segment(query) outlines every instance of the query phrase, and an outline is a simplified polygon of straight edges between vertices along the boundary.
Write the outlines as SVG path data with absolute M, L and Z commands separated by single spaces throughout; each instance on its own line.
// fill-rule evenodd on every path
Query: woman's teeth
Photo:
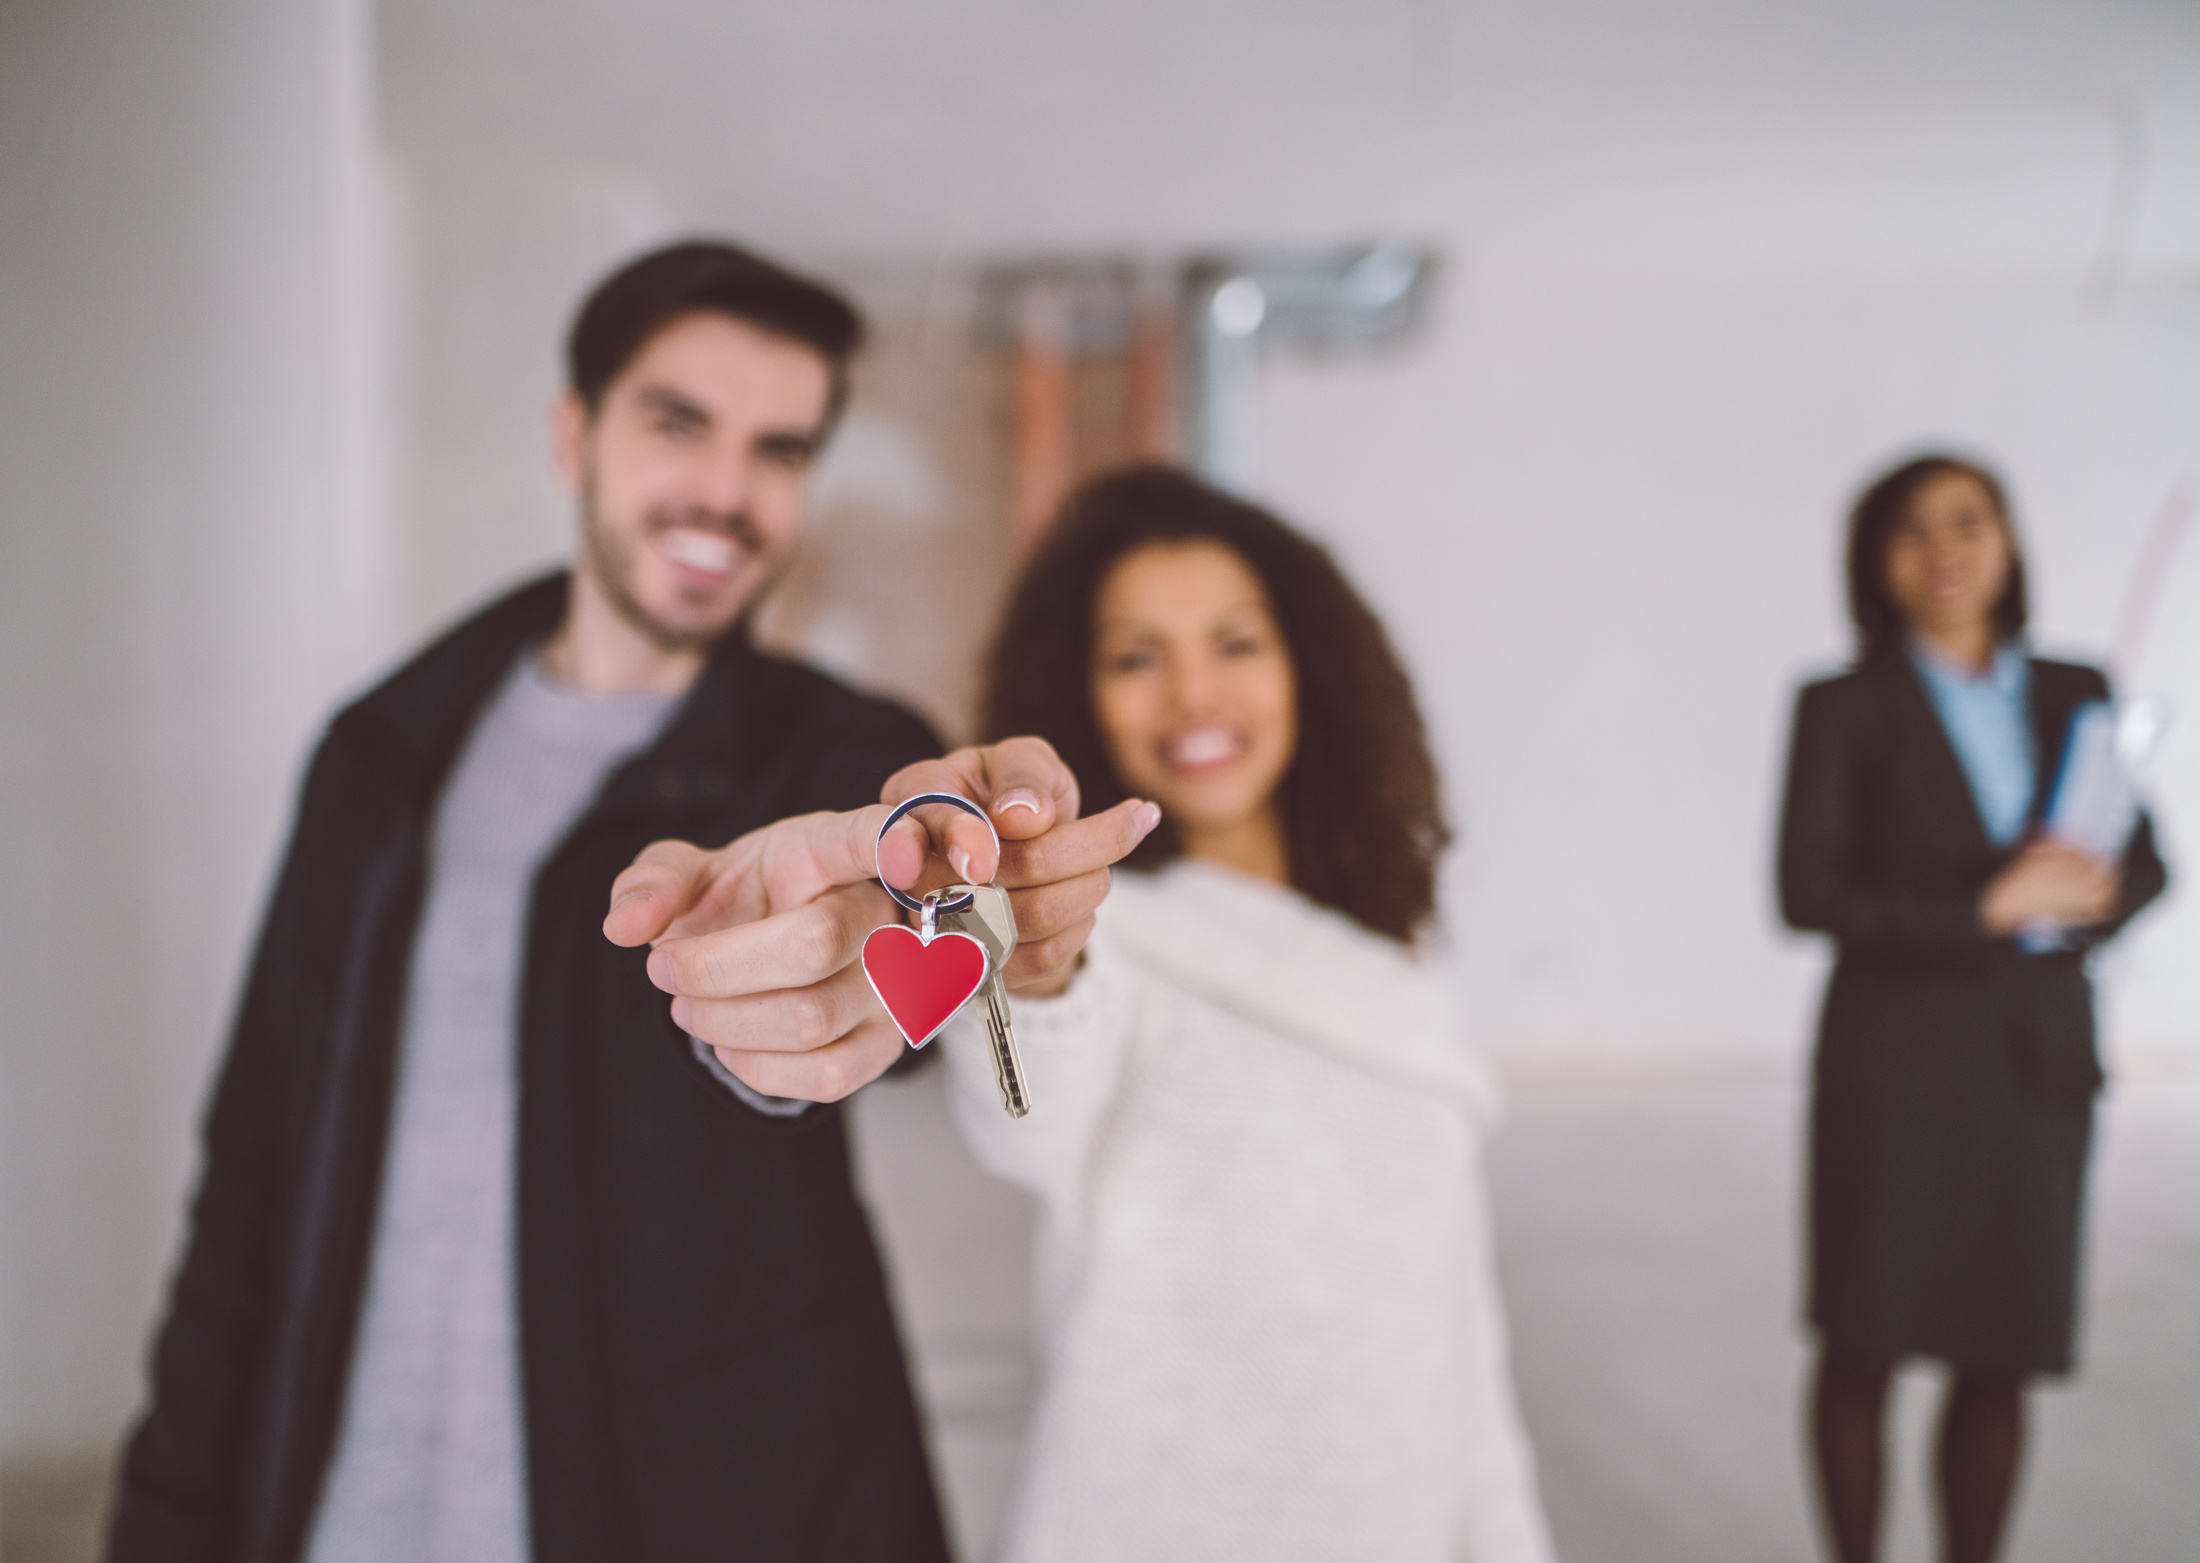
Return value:
M 721 534 L 690 527 L 676 527 L 663 534 L 661 546 L 666 554 L 675 562 L 697 570 L 715 574 L 731 574 L 737 562 L 739 551 L 734 540 Z
M 1242 752 L 1243 744 L 1238 734 L 1225 728 L 1200 728 L 1176 736 L 1163 743 L 1164 759 L 1177 766 L 1202 766 L 1236 758 Z

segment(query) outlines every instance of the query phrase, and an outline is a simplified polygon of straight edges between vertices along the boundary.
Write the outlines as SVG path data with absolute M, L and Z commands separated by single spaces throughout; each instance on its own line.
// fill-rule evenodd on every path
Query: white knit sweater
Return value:
M 1279 886 L 1184 861 L 1155 876 L 1119 873 L 1082 971 L 1064 997 L 1012 1004 L 1034 1108 L 1019 1122 L 1002 1113 L 983 1041 L 966 1019 L 946 1037 L 957 1120 L 980 1160 L 1039 1199 L 1037 1275 L 1040 1382 L 1022 1477 L 1001 1534 L 1005 1563 L 1242 1559 L 1546 1563 L 1552 1553 L 1511 1385 L 1478 1145 L 1495 1097 L 1481 1061 L 1462 1044 L 1443 974 L 1388 940 Z

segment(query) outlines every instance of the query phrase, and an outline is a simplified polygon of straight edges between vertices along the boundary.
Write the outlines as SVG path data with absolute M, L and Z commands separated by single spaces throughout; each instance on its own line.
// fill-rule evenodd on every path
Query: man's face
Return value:
M 584 533 L 580 565 L 626 622 L 664 650 L 695 650 L 717 640 L 784 568 L 800 527 L 806 475 L 821 443 L 830 390 L 828 365 L 815 350 L 720 314 L 699 312 L 678 318 L 652 336 L 604 393 L 593 415 L 569 392 L 554 416 L 559 472 L 581 503 Z

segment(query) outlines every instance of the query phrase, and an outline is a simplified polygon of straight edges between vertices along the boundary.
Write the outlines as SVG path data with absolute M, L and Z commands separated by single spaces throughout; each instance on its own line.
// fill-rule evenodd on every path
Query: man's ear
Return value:
M 577 496 L 582 491 L 586 467 L 585 446 L 593 419 L 589 409 L 577 394 L 568 389 L 554 402 L 550 412 L 550 428 L 554 466 L 561 481 L 569 493 Z

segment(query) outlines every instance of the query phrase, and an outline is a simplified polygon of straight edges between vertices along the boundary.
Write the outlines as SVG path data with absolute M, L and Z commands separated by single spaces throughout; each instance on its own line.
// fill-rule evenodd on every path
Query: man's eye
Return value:
M 702 426 L 699 421 L 676 414 L 667 414 L 656 419 L 654 425 L 657 432 L 671 438 L 683 440 L 690 439 L 700 434 Z
M 764 460 L 773 465 L 792 470 L 801 470 L 809 465 L 815 453 L 815 445 L 806 441 L 763 441 L 759 453 Z

